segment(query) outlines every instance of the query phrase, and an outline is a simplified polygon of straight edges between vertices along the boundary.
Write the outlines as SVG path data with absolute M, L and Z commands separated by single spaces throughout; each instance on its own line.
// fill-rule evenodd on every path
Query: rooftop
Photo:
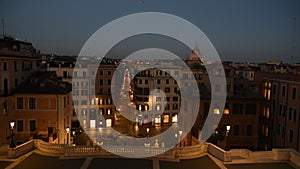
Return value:
M 71 92 L 72 88 L 71 84 L 64 82 L 59 78 L 58 79 L 55 73 L 56 72 L 34 72 L 30 77 L 17 87 L 14 91 L 15 94 L 66 94 Z

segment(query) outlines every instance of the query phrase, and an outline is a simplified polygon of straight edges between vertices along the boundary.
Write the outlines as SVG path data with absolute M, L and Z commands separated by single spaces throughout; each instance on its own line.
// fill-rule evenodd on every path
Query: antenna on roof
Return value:
M 3 33 L 2 31 L 3 37 L 3 39 L 5 35 L 4 34 L 5 30 L 4 32 L 4 19 L 2 17 L 2 25 L 3 31 L 2 29 Z

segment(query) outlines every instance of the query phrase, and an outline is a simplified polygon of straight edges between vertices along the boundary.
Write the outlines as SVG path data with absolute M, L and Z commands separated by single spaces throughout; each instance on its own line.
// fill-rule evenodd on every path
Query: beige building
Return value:
M 12 120 L 12 116 L 13 112 L 10 108 L 13 106 L 13 102 L 10 102 L 10 98 L 12 94 L 13 89 L 19 86 L 30 74 L 38 69 L 38 54 L 36 50 L 31 43 L 26 42 L 18 40 L 9 37 L 5 37 L 0 40 L 0 128 L 3 130 L 0 130 L 0 143 L 4 143 L 7 142 L 6 137 L 10 134 L 9 125 L 9 121 Z
M 12 118 L 16 123 L 15 132 L 16 130 L 15 140 L 20 143 L 27 141 L 33 138 L 38 138 L 48 140 L 50 136 L 50 142 L 54 141 L 57 143 L 67 143 L 67 137 L 66 128 L 71 126 L 71 116 L 73 111 L 72 107 L 71 92 L 71 84 L 61 81 L 56 78 L 55 72 L 36 72 L 31 76 L 16 89 L 11 97 L 11 101 L 13 104 L 11 111 L 14 113 Z

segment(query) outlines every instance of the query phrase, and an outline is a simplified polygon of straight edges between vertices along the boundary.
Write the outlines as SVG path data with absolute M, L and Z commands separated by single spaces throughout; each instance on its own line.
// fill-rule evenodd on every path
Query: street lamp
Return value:
M 66 127 L 67 137 L 67 144 L 69 144 L 69 134 L 70 128 L 68 127 Z
M 148 128 L 146 128 L 147 136 L 148 137 L 149 137 L 149 133 L 150 129 Z
M 13 121 L 10 122 L 11 130 L 11 141 L 10 148 L 15 148 L 16 146 L 13 140 L 14 133 L 13 133 L 15 122 Z
M 182 130 L 179 130 L 179 144 L 181 148 L 181 142 Z
M 231 126 L 230 125 L 226 125 L 226 131 L 225 144 L 225 150 L 228 151 L 230 150 L 228 143 L 228 137 Z

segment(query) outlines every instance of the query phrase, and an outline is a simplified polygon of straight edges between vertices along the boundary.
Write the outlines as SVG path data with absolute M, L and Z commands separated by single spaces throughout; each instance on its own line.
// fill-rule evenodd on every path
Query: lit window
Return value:
M 163 116 L 163 123 L 169 123 L 169 114 L 168 116 L 167 114 Z
M 176 115 L 175 113 L 172 117 L 172 123 L 177 123 L 178 117 L 177 113 Z
M 111 127 L 112 125 L 112 119 L 106 119 L 106 125 L 107 127 Z
M 229 114 L 229 109 L 224 109 L 224 114 Z
M 161 123 L 161 116 L 159 115 L 160 116 L 156 116 L 155 119 L 155 123 Z
M 161 106 L 162 105 L 158 104 L 156 106 L 156 111 L 160 111 L 161 110 Z
M 214 114 L 220 114 L 220 110 L 217 108 L 214 109 Z

